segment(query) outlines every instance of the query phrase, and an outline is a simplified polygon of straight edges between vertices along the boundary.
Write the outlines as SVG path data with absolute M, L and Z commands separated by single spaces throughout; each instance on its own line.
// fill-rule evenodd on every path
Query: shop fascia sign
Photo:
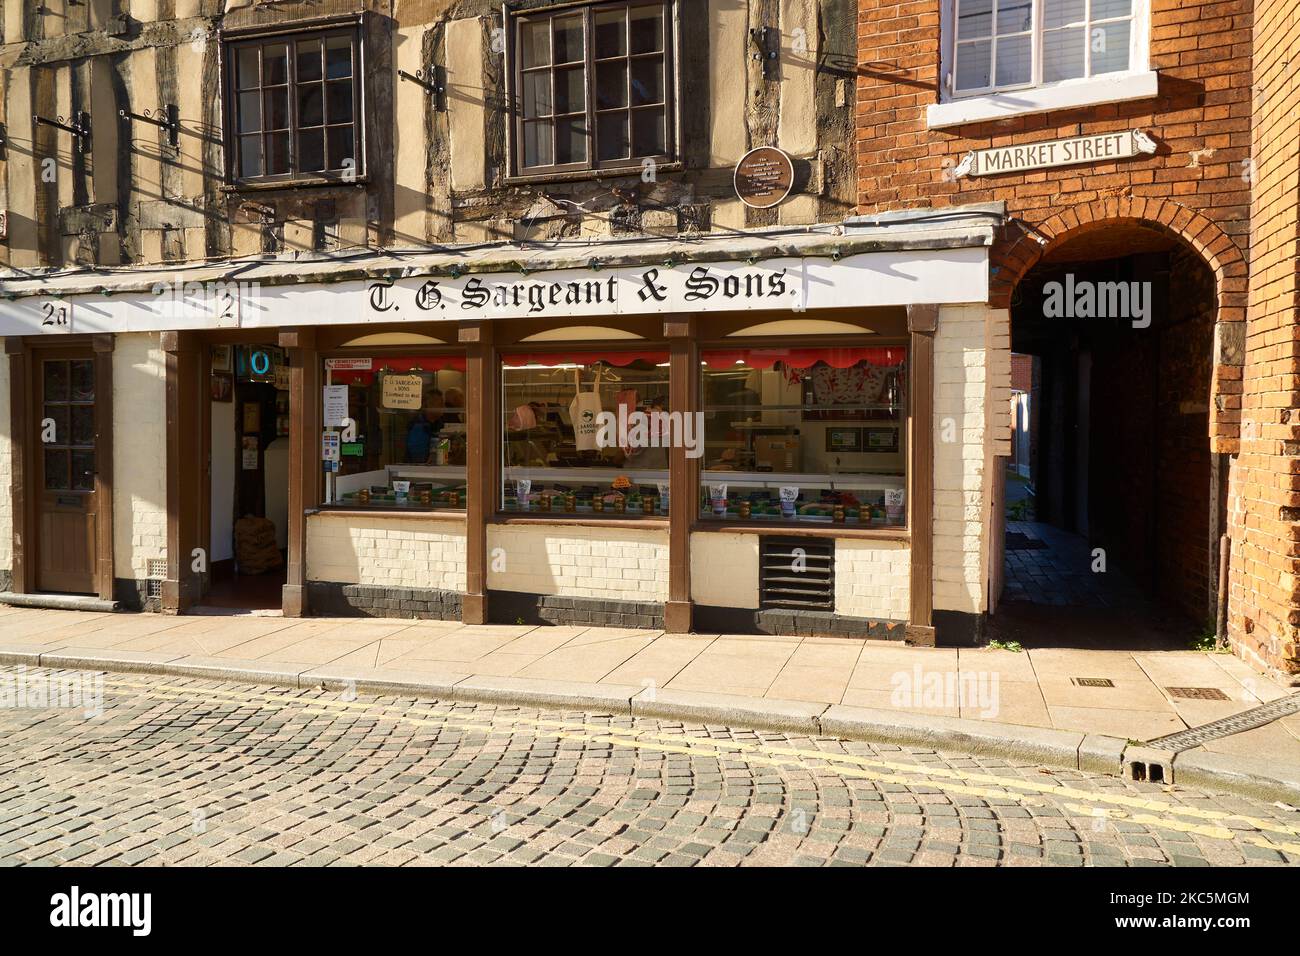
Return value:
M 1129 130 L 1027 144 L 976 150 L 967 153 L 952 171 L 952 178 L 1003 174 L 1128 158 L 1141 154 L 1153 154 L 1157 148 L 1156 142 L 1142 130 Z
M 983 246 L 863 253 L 837 259 L 832 256 L 742 261 L 578 268 L 534 273 L 483 272 L 451 276 L 415 276 L 385 280 L 281 284 L 240 283 L 235 307 L 179 309 L 171 296 L 158 303 L 147 293 L 53 297 L 31 296 L 0 302 L 0 335 L 15 335 L 298 326 L 456 320 L 547 319 L 692 312 L 795 311 L 933 303 L 987 302 L 987 251 Z

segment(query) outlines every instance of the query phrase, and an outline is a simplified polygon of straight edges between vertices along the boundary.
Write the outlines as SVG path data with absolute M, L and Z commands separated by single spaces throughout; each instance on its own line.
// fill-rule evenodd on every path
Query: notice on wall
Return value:
M 388 374 L 383 377 L 382 394 L 382 404 L 385 409 L 419 410 L 422 406 L 422 378 L 418 375 L 400 375 Z
M 348 417 L 348 385 L 331 385 L 323 387 L 323 424 L 327 427 L 342 427 Z
M 338 462 L 340 459 L 341 445 L 341 437 L 339 433 L 326 431 L 322 435 L 322 443 L 321 454 L 323 462 Z
M 242 436 L 242 450 L 241 465 L 243 471 L 256 471 L 259 466 L 259 441 L 257 436 Z

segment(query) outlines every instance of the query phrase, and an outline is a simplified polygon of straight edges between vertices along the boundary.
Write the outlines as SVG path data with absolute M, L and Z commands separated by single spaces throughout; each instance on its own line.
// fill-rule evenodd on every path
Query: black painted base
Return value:
M 308 606 L 312 615 L 330 617 L 364 617 L 445 620 L 459 621 L 461 617 L 461 593 L 430 589 L 387 588 L 332 582 L 307 582 Z
M 932 620 L 935 631 L 936 646 L 945 647 L 978 647 L 984 643 L 985 614 L 947 610 L 933 610 Z
M 158 612 L 161 607 L 161 601 L 158 597 L 150 598 L 148 593 L 150 581 L 144 580 L 114 578 L 114 596 L 121 610 L 139 612 Z
M 604 600 L 518 593 L 503 591 L 490 591 L 488 598 L 488 620 L 493 623 L 543 625 L 579 625 L 648 628 L 662 628 L 664 623 L 664 608 L 662 604 Z
M 853 617 L 818 611 L 799 611 L 779 609 L 743 609 L 696 605 L 694 609 L 692 631 L 699 633 L 762 634 L 781 636 L 827 636 L 882 640 L 905 641 L 907 623 L 901 622 Z

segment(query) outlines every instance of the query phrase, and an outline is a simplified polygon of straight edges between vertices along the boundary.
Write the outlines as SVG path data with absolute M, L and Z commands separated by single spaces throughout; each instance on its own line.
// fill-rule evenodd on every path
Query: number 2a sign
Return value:
M 67 334 L 72 332 L 73 307 L 71 303 L 60 300 L 45 300 L 40 305 L 41 327 L 42 333 L 60 333 Z

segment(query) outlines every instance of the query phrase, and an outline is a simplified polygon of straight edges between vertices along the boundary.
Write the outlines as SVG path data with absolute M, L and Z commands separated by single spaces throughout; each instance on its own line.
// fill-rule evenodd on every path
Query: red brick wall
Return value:
M 1232 468 L 1229 490 L 1231 542 L 1229 630 L 1235 650 L 1248 660 L 1269 662 L 1291 675 L 1300 675 L 1300 460 L 1300 328 L 1297 324 L 1297 225 L 1300 178 L 1300 76 L 1295 67 L 1300 54 L 1300 15 L 1294 0 L 1259 0 L 1256 7 L 1254 169 L 1251 276 L 1242 395 L 1241 451 Z
M 1011 214 L 1033 225 L 1050 219 L 1066 204 L 1093 203 L 1123 196 L 1169 199 L 1209 217 L 1243 247 L 1248 240 L 1249 188 L 1241 173 L 1250 149 L 1251 73 L 1251 0 L 1195 3 L 1184 0 L 1152 0 L 1151 68 L 1160 72 L 1160 94 L 1156 99 L 1047 113 L 934 131 L 926 129 L 925 107 L 937 101 L 940 71 L 940 0 L 859 0 L 858 154 L 860 213 L 922 205 L 941 206 L 1005 200 Z M 1162 146 L 1155 156 L 1017 174 L 946 179 L 944 174 L 969 150 L 1133 128 L 1148 129 Z

